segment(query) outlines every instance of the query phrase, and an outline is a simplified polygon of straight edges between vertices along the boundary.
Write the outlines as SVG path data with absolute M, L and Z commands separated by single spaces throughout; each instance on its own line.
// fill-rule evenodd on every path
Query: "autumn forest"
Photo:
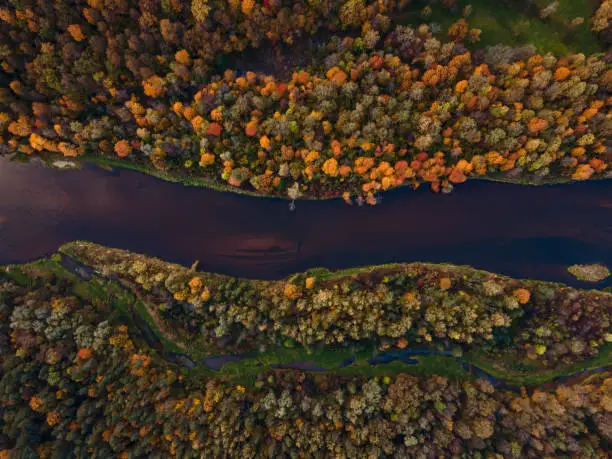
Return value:
M 612 0 L 498 0 L 7 0 L 0 5 L 0 182 L 19 166 L 34 172 L 26 188 L 40 187 L 35 203 L 0 193 L 0 245 L 36 245 L 34 241 L 10 239 L 29 213 L 43 213 L 50 223 L 37 238 L 68 242 L 50 252 L 0 258 L 0 458 L 130 458 L 305 457 L 363 458 L 606 458 L 612 449 L 612 288 L 607 260 L 612 259 L 612 200 L 604 181 L 612 179 Z M 592 186 L 579 205 L 547 199 L 531 231 L 511 221 L 525 214 L 509 207 L 505 212 L 507 237 L 478 228 L 454 242 L 469 244 L 474 265 L 398 257 L 387 247 L 387 262 L 338 270 L 298 264 L 300 253 L 312 250 L 301 233 L 293 261 L 280 246 L 296 235 L 280 222 L 303 211 L 301 200 L 332 200 L 361 215 L 379 211 L 388 195 L 402 192 L 402 219 L 361 233 L 399 245 L 404 234 L 395 225 L 423 226 L 422 245 L 456 237 L 417 202 L 424 193 L 447 205 L 475 180 L 484 186 L 469 199 L 495 199 L 494 185 L 524 189 Z M 80 192 L 61 190 L 54 195 L 38 176 L 60 184 L 53 174 L 70 174 L 83 190 L 90 187 L 104 213 L 111 208 L 108 188 L 149 175 L 159 180 L 131 188 L 121 199 L 158 202 L 146 212 L 148 225 L 163 226 L 170 212 L 147 186 L 192 187 L 198 192 L 242 194 L 241 209 L 284 201 L 282 217 L 268 206 L 258 218 L 278 222 L 274 231 L 219 238 L 213 250 L 226 254 L 235 269 L 211 273 L 212 260 L 201 259 L 188 266 L 145 254 L 132 222 L 145 212 L 102 222 L 93 210 L 67 215 Z M 262 266 L 292 262 L 293 274 L 272 279 L 236 274 L 263 244 Z M 183 218 L 184 233 L 158 231 L 160 247 L 196 244 L 201 219 Z M 65 237 L 58 222 L 80 228 L 88 219 L 109 236 L 94 242 Z M 496 243 L 517 243 L 516 256 L 497 261 L 500 273 L 481 269 Z M 523 242 L 530 238 L 543 254 L 536 270 Z M 309 232 L 333 232 L 322 212 Z M 231 217 L 232 229 L 249 228 L 238 210 Z M 202 212 L 186 194 L 175 206 Z M 58 213 L 44 201 L 45 194 L 62 198 Z M 474 225 L 467 210 L 454 227 Z M 221 204 L 205 218 L 223 221 Z M 546 235 L 546 217 L 560 230 Z M 369 253 L 364 242 L 345 247 Z M 530 277 L 530 272 L 546 272 L 545 281 Z M 247 249 L 235 251 L 238 238 Z

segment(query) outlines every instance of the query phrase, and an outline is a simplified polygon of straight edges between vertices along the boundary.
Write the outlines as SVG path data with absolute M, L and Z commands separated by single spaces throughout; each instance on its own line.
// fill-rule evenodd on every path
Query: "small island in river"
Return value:
M 599 264 L 593 264 L 591 265 L 574 265 L 569 267 L 568 271 L 578 279 L 581 280 L 591 282 L 599 282 L 605 279 L 610 276 L 610 271 L 606 266 Z

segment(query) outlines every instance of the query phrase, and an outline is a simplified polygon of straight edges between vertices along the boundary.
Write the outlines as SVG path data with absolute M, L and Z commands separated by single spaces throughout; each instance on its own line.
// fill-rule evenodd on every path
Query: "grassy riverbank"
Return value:
M 557 368 L 551 369 L 540 369 L 535 361 L 517 362 L 510 353 L 503 356 L 493 359 L 485 353 L 481 351 L 472 351 L 465 354 L 463 358 L 474 365 L 493 376 L 513 384 L 528 385 L 538 385 L 548 383 L 556 378 L 576 374 L 583 371 L 587 372 L 598 368 L 607 367 L 612 365 L 612 343 L 606 343 L 601 349 L 596 357 L 581 362 L 569 364 L 560 364 Z

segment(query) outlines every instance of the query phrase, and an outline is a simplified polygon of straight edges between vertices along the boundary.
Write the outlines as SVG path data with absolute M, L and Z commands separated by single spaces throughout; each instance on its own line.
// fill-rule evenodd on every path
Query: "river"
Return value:
M 252 278 L 279 279 L 291 273 L 321 266 L 334 269 L 381 263 L 420 261 L 465 264 L 506 275 L 560 281 L 580 287 L 605 287 L 611 280 L 590 285 L 576 280 L 565 270 L 570 264 L 600 262 L 612 267 L 612 180 L 536 187 L 472 180 L 460 185 L 449 195 L 436 195 L 424 188 L 415 191 L 405 188 L 385 193 L 382 203 L 374 207 L 348 206 L 340 200 L 296 202 L 296 211 L 290 212 L 286 200 L 251 197 L 170 183 L 137 172 L 120 169 L 110 172 L 93 165 L 85 165 L 84 170 L 55 170 L 36 164 L 19 164 L 0 157 L 0 264 L 29 261 L 54 251 L 63 243 L 79 239 L 131 250 L 187 265 L 199 260 L 199 269 Z

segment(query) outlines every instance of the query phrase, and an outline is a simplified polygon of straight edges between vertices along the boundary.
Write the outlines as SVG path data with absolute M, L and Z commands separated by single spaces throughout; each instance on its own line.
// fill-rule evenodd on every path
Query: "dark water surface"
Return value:
M 459 186 L 449 195 L 435 195 L 426 190 L 399 189 L 386 193 L 381 204 L 374 207 L 348 206 L 340 200 L 298 202 L 295 212 L 289 212 L 286 200 L 256 198 L 169 183 L 137 172 L 122 170 L 109 172 L 89 164 L 82 170 L 59 171 L 32 164 L 17 164 L 0 158 L 0 264 L 29 261 L 54 251 L 64 242 L 81 239 L 147 254 L 186 265 L 200 259 L 199 269 L 253 278 L 274 279 L 299 271 L 321 266 L 333 269 L 380 263 L 422 261 L 464 264 L 512 276 L 562 281 L 575 285 L 601 287 L 611 283 L 587 284 L 577 281 L 564 270 L 571 264 L 599 262 L 612 266 L 612 180 L 543 187 L 529 187 L 481 181 L 470 181 Z

